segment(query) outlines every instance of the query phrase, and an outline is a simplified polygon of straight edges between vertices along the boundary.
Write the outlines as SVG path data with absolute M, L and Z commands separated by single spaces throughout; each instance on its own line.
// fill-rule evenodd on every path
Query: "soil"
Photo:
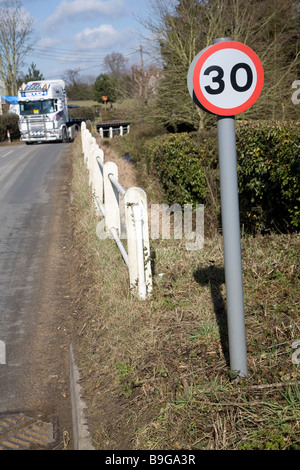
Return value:
M 118 166 L 118 172 L 119 180 L 122 186 L 126 189 L 137 185 L 136 180 L 136 175 L 134 166 L 126 160 L 117 156 L 113 150 L 109 146 L 105 146 L 101 143 L 100 147 L 103 149 L 105 157 L 105 161 L 110 161 L 116 163 Z M 97 143 L 100 144 L 101 140 L 98 139 Z

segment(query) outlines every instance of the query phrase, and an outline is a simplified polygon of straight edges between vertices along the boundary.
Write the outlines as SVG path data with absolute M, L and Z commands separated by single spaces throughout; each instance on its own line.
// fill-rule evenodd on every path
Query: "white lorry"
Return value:
M 18 100 L 20 108 L 19 128 L 21 135 L 20 140 L 28 144 L 32 144 L 35 142 L 67 142 L 74 139 L 78 130 L 78 124 L 69 121 L 66 90 L 65 84 L 63 80 L 45 80 L 41 81 L 29 82 L 20 87 L 18 93 Z

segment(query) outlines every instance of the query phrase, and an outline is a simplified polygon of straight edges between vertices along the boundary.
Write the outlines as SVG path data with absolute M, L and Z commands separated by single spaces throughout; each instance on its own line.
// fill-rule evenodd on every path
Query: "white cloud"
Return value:
M 99 15 L 114 18 L 123 14 L 125 10 L 124 0 L 73 0 L 71 1 L 63 0 L 59 5 L 54 13 L 46 21 L 46 26 L 49 27 L 57 26 L 68 21 L 72 21 L 77 17 L 82 21 L 95 19 L 95 15 Z
M 84 50 L 106 49 L 115 45 L 118 43 L 124 43 L 129 32 L 127 31 L 117 31 L 112 25 L 108 24 L 103 24 L 98 27 L 93 29 L 87 28 L 82 31 L 75 36 L 76 42 L 79 49 Z
M 46 48 L 51 48 L 57 46 L 61 44 L 61 41 L 57 38 L 47 37 L 43 37 L 45 38 L 40 39 L 35 46 L 36 47 L 43 48 L 48 49 Z

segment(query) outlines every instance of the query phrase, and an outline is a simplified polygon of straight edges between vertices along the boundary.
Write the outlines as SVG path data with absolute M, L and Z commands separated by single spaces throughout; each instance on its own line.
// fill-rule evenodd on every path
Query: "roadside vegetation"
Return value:
M 230 378 L 226 321 L 226 295 L 224 281 L 222 237 L 219 232 L 205 238 L 203 250 L 187 251 L 184 243 L 174 240 L 162 240 L 150 241 L 154 267 L 154 287 L 152 296 L 143 302 L 133 298 L 128 288 L 128 274 L 118 249 L 113 240 L 99 240 L 96 235 L 97 222 L 87 175 L 81 153 L 81 146 L 79 138 L 74 145 L 74 170 L 72 184 L 73 200 L 71 212 L 74 229 L 74 252 L 78 261 L 78 284 L 81 288 L 74 304 L 74 317 L 84 399 L 88 405 L 88 417 L 94 443 L 98 449 L 295 449 L 300 445 L 299 413 L 300 409 L 299 366 L 293 359 L 293 344 L 299 337 L 299 233 L 258 235 L 244 234 L 242 238 L 242 249 L 249 372 L 248 379 L 237 384 Z M 157 197 L 157 187 L 152 197 Z
M 159 0 L 154 3 L 153 15 L 146 21 L 151 35 L 155 65 L 145 63 L 142 46 L 140 52 L 140 63 L 129 70 L 120 54 L 112 53 L 105 59 L 106 73 L 99 76 L 93 85 L 80 87 L 76 71 L 68 71 L 73 100 L 79 99 L 86 105 L 91 104 L 95 112 L 95 120 L 122 120 L 131 122 L 129 135 L 103 140 L 95 134 L 107 160 L 112 160 L 122 167 L 119 176 L 122 186 L 136 185 L 145 188 L 149 203 L 205 204 L 205 235 L 203 249 L 188 251 L 183 240 L 150 240 L 154 287 L 151 297 L 141 302 L 130 293 L 127 269 L 114 240 L 99 240 L 96 235 L 97 217 L 82 155 L 80 136 L 72 145 L 73 165 L 71 218 L 73 227 L 74 291 L 73 317 L 83 396 L 88 406 L 86 415 L 96 449 L 291 450 L 300 448 L 300 354 L 299 295 L 300 153 L 299 110 L 292 98 L 292 86 L 299 74 L 299 10 L 293 0 L 241 2 L 222 0 L 211 2 L 179 1 L 175 4 Z M 245 315 L 249 374 L 247 379 L 237 382 L 231 374 L 229 363 L 222 235 L 220 212 L 218 155 L 215 117 L 205 113 L 194 105 L 186 86 L 187 71 L 193 57 L 216 37 L 226 35 L 251 46 L 261 58 L 265 73 L 265 86 L 259 99 L 252 108 L 236 119 Z M 108 95 L 105 108 L 102 97 Z

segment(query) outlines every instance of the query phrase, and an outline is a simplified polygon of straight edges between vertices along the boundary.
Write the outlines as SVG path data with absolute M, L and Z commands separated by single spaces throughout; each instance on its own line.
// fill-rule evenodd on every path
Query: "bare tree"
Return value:
M 105 69 L 107 74 L 113 81 L 115 85 L 115 92 L 119 98 L 125 98 L 132 95 L 132 80 L 129 68 L 128 67 L 128 60 L 120 53 L 113 52 L 105 57 L 103 63 Z
M 79 68 L 75 69 L 67 69 L 64 73 L 64 79 L 67 85 L 70 86 L 77 86 L 78 82 L 78 77 L 77 77 L 81 70 L 82 69 Z
M 160 58 L 162 71 L 158 94 L 157 117 L 166 125 L 177 129 L 182 125 L 203 128 L 212 117 L 194 105 L 188 94 L 186 82 L 188 70 L 193 57 L 200 51 L 211 44 L 214 37 L 228 37 L 246 44 L 253 48 L 262 61 L 265 72 L 265 85 L 260 99 L 247 113 L 247 117 L 270 117 L 274 119 L 291 117 L 295 109 L 291 109 L 290 86 L 299 69 L 300 45 L 299 27 L 300 15 L 299 0 L 149 0 L 152 8 L 150 16 L 143 23 L 151 33 L 149 44 L 155 56 Z
M 140 47 L 140 65 L 133 65 L 131 68 L 133 81 L 135 85 L 135 93 L 142 103 L 147 103 L 150 94 L 154 92 L 159 78 L 160 72 L 158 68 L 155 65 L 151 64 L 147 66 L 144 65 L 142 45 Z
M 18 90 L 17 79 L 21 68 L 24 64 L 24 58 L 32 49 L 33 34 L 32 25 L 33 21 L 32 17 L 28 14 L 24 8 L 21 0 L 2 0 L 0 3 L 0 75 L 5 85 L 7 95 L 16 95 Z
M 124 56 L 120 53 L 113 52 L 105 56 L 104 61 L 104 65 L 106 69 L 107 73 L 108 73 L 118 79 L 123 75 L 127 73 L 127 61 Z

